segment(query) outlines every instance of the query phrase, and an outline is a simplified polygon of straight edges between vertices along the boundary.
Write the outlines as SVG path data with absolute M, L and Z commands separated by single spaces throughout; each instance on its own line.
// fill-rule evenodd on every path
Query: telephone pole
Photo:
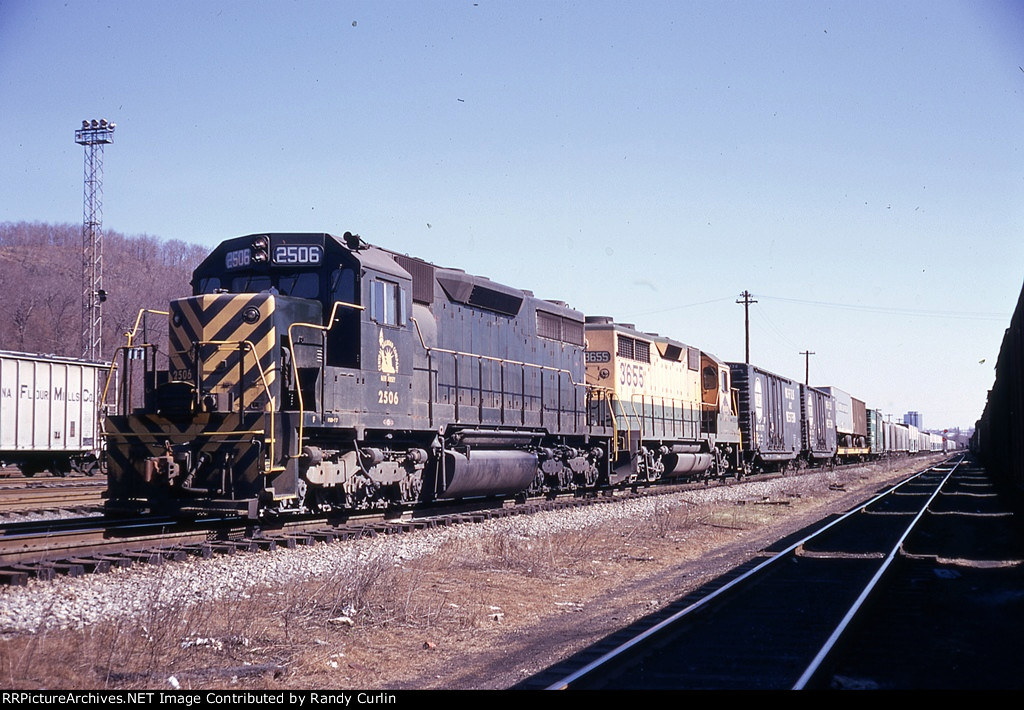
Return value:
M 740 298 L 735 302 L 744 304 L 745 316 L 745 363 L 749 364 L 750 360 L 749 353 L 749 305 L 758 302 L 752 298 L 752 294 L 746 290 L 740 295 Z
M 809 356 L 817 353 L 814 352 L 804 351 L 799 354 L 805 355 L 805 385 L 809 385 Z
M 82 332 L 81 338 L 82 358 L 96 360 L 102 357 L 102 326 L 101 303 L 107 299 L 102 286 L 102 182 L 104 145 L 111 143 L 115 125 L 104 119 L 82 120 L 82 128 L 75 130 L 75 142 L 85 147 L 82 243 Z

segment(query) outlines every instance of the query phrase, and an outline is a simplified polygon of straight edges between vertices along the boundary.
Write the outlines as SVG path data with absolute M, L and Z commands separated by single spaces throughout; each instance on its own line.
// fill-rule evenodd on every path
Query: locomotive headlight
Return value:
M 182 318 L 180 313 L 175 312 L 172 317 L 172 322 L 175 327 L 180 327 L 182 324 Z
M 252 243 L 252 260 L 256 263 L 264 263 L 268 261 L 269 257 L 269 239 L 266 235 L 262 235 L 255 238 Z
M 249 324 L 256 323 L 260 318 L 260 312 L 258 308 L 254 306 L 248 306 L 242 310 L 242 317 L 243 321 Z

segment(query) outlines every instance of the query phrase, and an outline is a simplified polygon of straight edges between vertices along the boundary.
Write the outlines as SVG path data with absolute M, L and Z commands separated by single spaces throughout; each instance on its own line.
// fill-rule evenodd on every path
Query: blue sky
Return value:
M 1014 2 L 735 1 L 669 2 L 413 2 L 201 2 L 0 0 L 0 119 L 8 136 L 0 145 L 0 221 L 81 222 L 83 153 L 72 137 L 82 118 L 108 118 L 118 126 L 105 155 L 104 227 L 212 245 L 227 237 L 267 230 L 358 232 L 368 241 L 571 303 L 587 314 L 609 315 L 738 361 L 743 359 L 743 289 L 759 300 L 751 309 L 751 361 L 802 381 L 805 350 L 811 350 L 811 384 L 837 386 L 896 418 L 909 409 L 923 412 L 925 427 L 971 426 L 982 410 L 1001 338 L 1024 281 L 1024 130 L 1024 5 Z

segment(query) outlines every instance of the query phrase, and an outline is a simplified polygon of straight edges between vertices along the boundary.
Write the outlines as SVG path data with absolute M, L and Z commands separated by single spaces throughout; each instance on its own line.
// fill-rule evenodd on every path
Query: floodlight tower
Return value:
M 101 305 L 107 298 L 102 286 L 102 182 L 104 145 L 111 143 L 116 124 L 110 123 L 105 119 L 82 120 L 82 128 L 75 130 L 75 142 L 85 147 L 83 220 L 82 237 L 82 357 L 93 361 L 102 357 L 102 318 Z

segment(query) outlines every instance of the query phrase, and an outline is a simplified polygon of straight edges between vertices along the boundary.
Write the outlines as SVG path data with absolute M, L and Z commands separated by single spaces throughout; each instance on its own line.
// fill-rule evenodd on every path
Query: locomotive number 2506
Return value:
M 388 404 L 397 405 L 399 402 L 398 392 L 393 390 L 378 390 L 378 403 L 383 404 Z
M 274 251 L 274 263 L 279 264 L 319 264 L 322 260 L 322 250 L 320 246 L 316 245 L 278 245 Z

